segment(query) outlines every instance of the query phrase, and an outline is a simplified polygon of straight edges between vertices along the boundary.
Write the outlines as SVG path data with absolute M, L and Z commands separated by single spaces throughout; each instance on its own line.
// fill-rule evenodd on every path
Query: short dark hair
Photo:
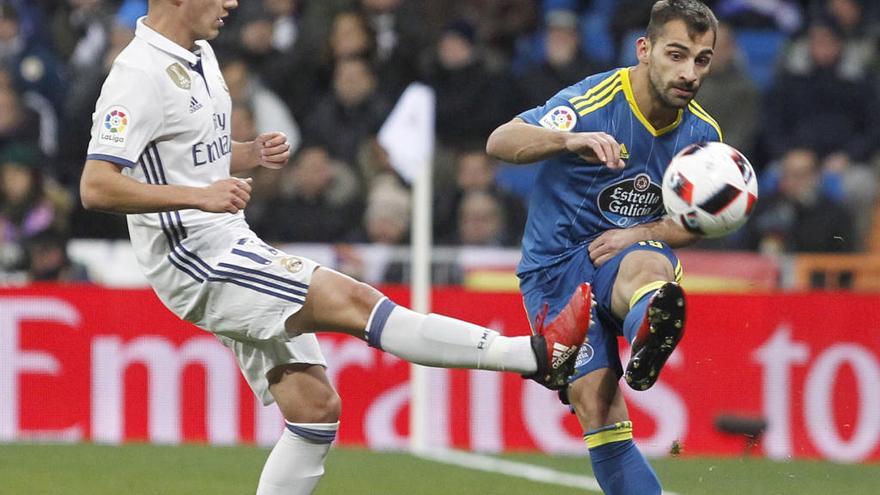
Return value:
M 671 21 L 678 20 L 684 21 L 687 27 L 689 36 L 692 38 L 699 34 L 703 34 L 710 30 L 717 36 L 718 21 L 711 9 L 701 1 L 695 0 L 659 0 L 652 7 L 650 19 L 646 32 L 646 36 L 652 43 L 656 41 L 664 26 Z

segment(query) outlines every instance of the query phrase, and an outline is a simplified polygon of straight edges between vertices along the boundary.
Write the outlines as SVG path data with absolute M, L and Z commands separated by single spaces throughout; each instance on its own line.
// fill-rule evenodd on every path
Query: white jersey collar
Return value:
M 194 53 L 184 48 L 161 34 L 148 26 L 144 22 L 145 16 L 138 19 L 135 35 L 155 47 L 165 52 L 182 59 L 192 65 L 198 63 L 198 56 Z

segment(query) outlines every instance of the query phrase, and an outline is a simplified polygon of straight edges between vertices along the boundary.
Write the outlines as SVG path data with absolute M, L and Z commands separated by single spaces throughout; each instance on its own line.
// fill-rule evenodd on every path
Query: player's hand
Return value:
M 202 195 L 201 202 L 198 208 L 203 211 L 217 213 L 236 213 L 245 208 L 251 197 L 252 185 L 251 187 L 252 178 L 242 179 L 233 177 L 217 181 L 201 189 Z
M 592 241 L 588 247 L 590 258 L 596 266 L 600 266 L 629 246 L 637 242 L 644 240 L 641 230 L 637 227 L 625 229 L 614 229 L 605 231 Z
M 577 154 L 586 161 L 592 163 L 603 163 L 609 168 L 615 170 L 620 170 L 624 168 L 626 164 L 620 157 L 620 145 L 613 136 L 603 132 L 580 132 L 566 134 L 566 150 Z
M 254 140 L 253 144 L 259 157 L 259 165 L 271 169 L 279 169 L 285 166 L 290 157 L 290 145 L 285 134 L 281 132 L 271 132 L 261 134 Z

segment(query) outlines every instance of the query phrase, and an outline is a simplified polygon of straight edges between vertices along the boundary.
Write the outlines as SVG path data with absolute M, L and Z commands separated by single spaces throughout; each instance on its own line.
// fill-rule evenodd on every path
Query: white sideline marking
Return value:
M 603 493 L 598 481 L 590 476 L 573 474 L 541 466 L 506 460 L 484 455 L 454 450 L 425 450 L 411 453 L 416 457 L 440 463 L 471 469 L 527 479 L 531 481 L 588 490 L 597 493 Z M 663 495 L 680 495 L 676 493 L 664 490 Z

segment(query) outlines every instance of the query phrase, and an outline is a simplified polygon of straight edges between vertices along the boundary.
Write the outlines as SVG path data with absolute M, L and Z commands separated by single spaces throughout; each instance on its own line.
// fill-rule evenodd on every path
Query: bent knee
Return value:
M 277 402 L 284 418 L 289 422 L 300 423 L 333 423 L 339 421 L 341 414 L 342 402 L 340 397 L 332 387 L 328 387 L 319 391 L 314 391 L 305 398 L 300 398 L 296 403 L 286 402 Z
M 675 275 L 675 268 L 667 257 L 657 252 L 646 251 L 640 250 L 631 252 L 622 260 L 618 275 L 618 279 L 631 280 L 644 280 L 651 281 L 663 279 L 668 280 L 673 280 Z

